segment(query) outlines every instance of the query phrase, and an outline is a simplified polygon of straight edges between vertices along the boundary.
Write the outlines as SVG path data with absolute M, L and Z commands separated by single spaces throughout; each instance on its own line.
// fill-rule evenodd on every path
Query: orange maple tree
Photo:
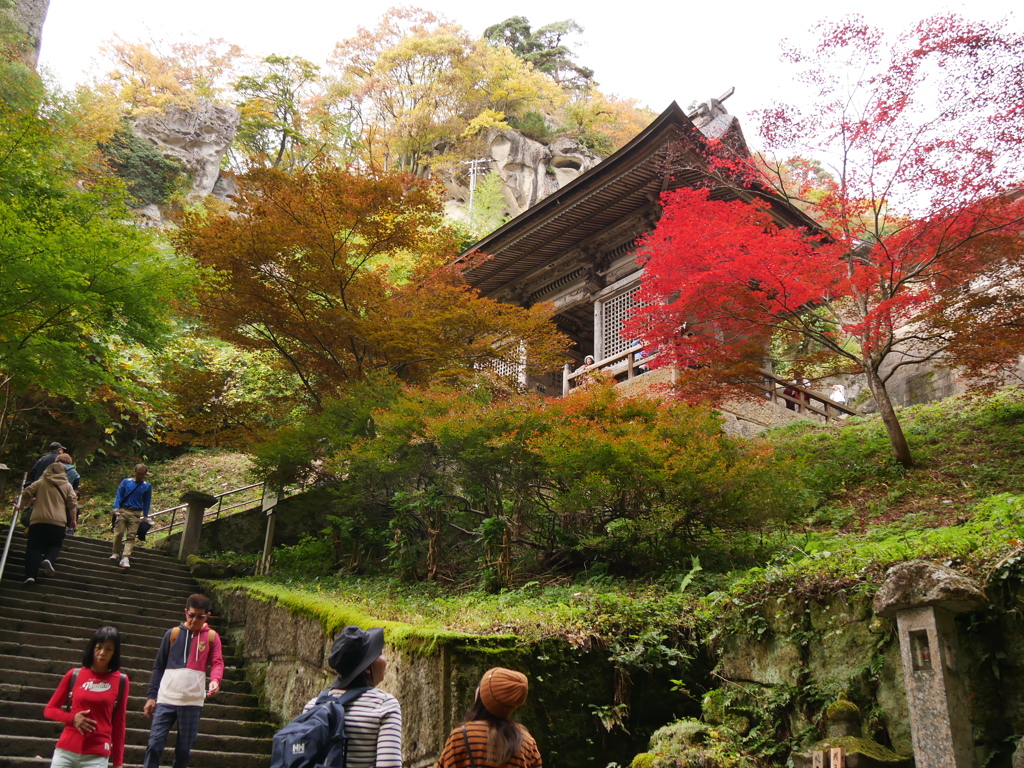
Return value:
M 409 382 L 459 378 L 474 370 L 515 372 L 525 365 L 542 372 L 559 365 L 566 341 L 555 330 L 547 307 L 520 308 L 480 297 L 450 264 L 456 252 L 455 234 L 442 224 L 443 207 L 436 189 L 427 181 L 399 173 L 362 173 L 330 167 L 286 174 L 272 169 L 255 170 L 239 178 L 239 189 L 231 210 L 215 215 L 189 214 L 175 237 L 175 245 L 210 270 L 213 276 L 199 296 L 198 310 L 214 333 L 245 348 L 273 350 L 299 377 L 308 397 L 315 404 L 348 384 L 382 372 Z
M 683 397 L 717 399 L 752 395 L 747 387 L 773 338 L 801 339 L 807 352 L 795 365 L 832 363 L 834 369 L 863 373 L 885 424 L 896 461 L 908 467 L 913 459 L 885 385 L 904 366 L 932 362 L 957 367 L 971 384 L 986 381 L 1015 365 L 1024 347 L 1024 288 L 1019 265 L 1024 249 L 1024 206 L 1019 187 L 1024 176 L 1019 126 L 1024 115 L 1024 34 L 1006 32 L 1005 25 L 969 22 L 955 16 L 936 16 L 920 23 L 891 43 L 856 17 L 820 27 L 820 43 L 811 51 L 788 51 L 815 97 L 806 110 L 779 104 L 763 113 L 763 137 L 776 158 L 786 152 L 823 158 L 830 175 L 783 172 L 782 165 L 737 152 L 734 146 L 707 146 L 706 188 L 680 190 L 663 195 L 664 215 L 639 252 L 645 271 L 639 299 L 644 303 L 624 333 L 644 340 L 658 355 L 653 365 L 675 364 L 687 369 L 681 385 Z M 822 227 L 781 229 L 771 211 L 783 200 L 800 204 Z

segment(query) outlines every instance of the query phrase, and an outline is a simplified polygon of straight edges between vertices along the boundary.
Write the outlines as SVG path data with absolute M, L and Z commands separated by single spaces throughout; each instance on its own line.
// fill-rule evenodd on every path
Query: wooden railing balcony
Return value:
M 815 414 L 823 417 L 826 423 L 832 419 L 845 416 L 859 416 L 863 414 L 848 405 L 837 403 L 826 397 L 804 387 L 787 381 L 764 369 L 758 369 L 763 381 L 756 384 L 772 402 L 783 403 L 789 408 L 803 414 Z M 787 394 L 785 390 L 796 392 L 795 396 Z
M 647 364 L 653 356 L 645 356 L 643 345 L 636 345 L 628 349 L 589 365 L 585 365 L 573 370 L 570 363 L 565 364 L 563 371 L 563 396 L 568 395 L 571 390 L 587 382 L 590 375 L 599 374 L 613 378 L 617 381 L 628 381 L 648 370 Z
M 825 422 L 841 417 L 861 415 L 857 410 L 847 405 L 837 403 L 826 397 L 802 386 L 791 383 L 764 369 L 759 369 L 761 380 L 753 383 L 755 387 L 765 393 L 765 397 L 776 403 L 783 403 L 788 408 L 804 415 L 813 414 L 822 417 Z M 595 375 L 613 378 L 618 382 L 629 381 L 649 370 L 648 365 L 654 356 L 645 354 L 643 346 L 636 345 L 626 350 L 572 371 L 571 363 L 564 365 L 562 395 L 566 396 L 574 389 L 585 384 Z M 785 390 L 794 391 L 795 395 L 788 395 Z

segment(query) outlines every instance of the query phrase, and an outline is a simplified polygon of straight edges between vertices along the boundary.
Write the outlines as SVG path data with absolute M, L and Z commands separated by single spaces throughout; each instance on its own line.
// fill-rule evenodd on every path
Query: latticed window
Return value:
M 634 345 L 634 340 L 623 337 L 622 332 L 625 322 L 629 317 L 630 310 L 637 305 L 635 298 L 640 286 L 636 284 L 627 290 L 601 302 L 600 309 L 600 316 L 602 347 L 599 353 L 600 358 L 605 359 L 627 350 Z
M 526 347 L 524 343 L 519 342 L 504 350 L 507 354 L 501 359 L 494 359 L 480 367 L 492 372 L 498 376 L 507 380 L 525 384 L 526 376 Z

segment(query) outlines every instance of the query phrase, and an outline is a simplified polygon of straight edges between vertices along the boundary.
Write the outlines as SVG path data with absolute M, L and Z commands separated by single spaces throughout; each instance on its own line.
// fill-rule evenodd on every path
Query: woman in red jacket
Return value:
M 43 712 L 46 718 L 64 723 L 65 727 L 59 739 L 52 759 L 51 768 L 106 768 L 112 762 L 114 768 L 123 767 L 129 685 L 128 676 L 120 672 L 120 634 L 114 626 L 104 626 L 96 632 L 86 648 L 81 668 L 72 669 L 66 674 Z

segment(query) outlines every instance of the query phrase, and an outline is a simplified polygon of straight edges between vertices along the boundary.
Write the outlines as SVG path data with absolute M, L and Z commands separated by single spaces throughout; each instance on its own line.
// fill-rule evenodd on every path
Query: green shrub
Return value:
M 109 141 L 100 145 L 111 167 L 118 176 L 125 181 L 129 192 L 139 207 L 151 204 L 161 205 L 167 202 L 183 179 L 187 177 L 183 168 L 175 159 L 163 155 L 153 143 L 135 135 L 130 124 L 125 122 Z

